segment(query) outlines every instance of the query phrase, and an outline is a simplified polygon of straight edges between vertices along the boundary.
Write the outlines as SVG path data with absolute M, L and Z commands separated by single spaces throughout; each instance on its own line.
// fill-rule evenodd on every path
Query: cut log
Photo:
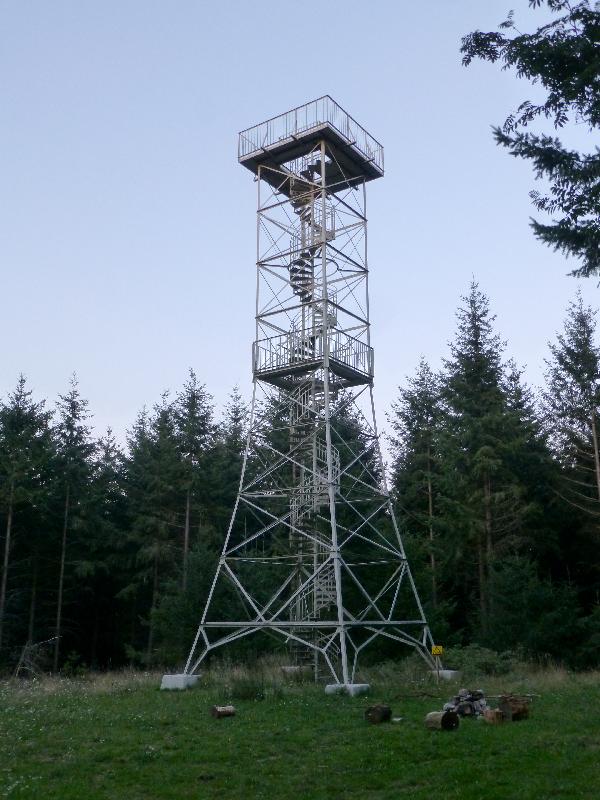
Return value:
M 499 707 L 506 721 L 519 721 L 529 718 L 529 705 L 530 701 L 528 697 L 509 694 L 506 695 L 501 695 L 499 699 Z
M 424 721 L 427 728 L 434 730 L 454 730 L 458 728 L 460 719 L 458 714 L 455 711 L 450 710 L 446 711 L 441 711 L 431 712 L 427 714 Z
M 504 715 L 500 708 L 493 709 L 489 708 L 483 710 L 483 714 L 484 720 L 489 724 L 497 725 L 504 723 Z
M 214 718 L 218 718 L 234 716 L 236 712 L 234 705 L 220 706 L 216 706 L 216 705 L 211 708 L 211 714 Z
M 365 720 L 373 724 L 379 724 L 383 722 L 390 722 L 392 713 L 391 709 L 388 705 L 378 704 L 367 708 L 365 712 Z

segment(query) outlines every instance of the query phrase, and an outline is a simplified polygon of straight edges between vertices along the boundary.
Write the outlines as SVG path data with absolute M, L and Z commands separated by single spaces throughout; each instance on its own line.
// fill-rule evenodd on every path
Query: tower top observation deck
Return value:
M 239 133 L 238 159 L 241 164 L 257 175 L 259 166 L 277 167 L 311 152 L 317 142 L 325 139 L 346 178 L 371 180 L 384 176 L 383 146 L 373 137 L 328 95 L 319 98 L 245 130 Z

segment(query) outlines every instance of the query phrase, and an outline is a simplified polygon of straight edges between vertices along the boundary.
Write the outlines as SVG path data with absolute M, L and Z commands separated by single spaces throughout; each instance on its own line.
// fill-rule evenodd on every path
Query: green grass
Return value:
M 375 685 L 369 698 L 326 697 L 321 688 L 308 684 L 284 685 L 264 676 L 255 682 L 263 700 L 252 700 L 250 678 L 225 672 L 207 677 L 199 688 L 183 693 L 158 691 L 158 675 L 109 675 L 77 681 L 47 679 L 31 683 L 8 681 L 0 685 L 0 797 L 52 800 L 181 800 L 185 798 L 213 798 L 287 800 L 382 798 L 507 799 L 596 798 L 600 797 L 600 675 L 570 676 L 559 671 L 476 681 L 490 693 L 505 689 L 538 692 L 530 720 L 496 727 L 465 719 L 456 733 L 430 732 L 422 726 L 425 713 L 439 708 L 456 686 L 408 682 L 388 669 L 372 677 Z M 367 704 L 379 701 L 389 702 L 400 723 L 369 726 L 362 717 Z M 233 700 L 238 715 L 216 721 L 208 714 L 212 704 Z

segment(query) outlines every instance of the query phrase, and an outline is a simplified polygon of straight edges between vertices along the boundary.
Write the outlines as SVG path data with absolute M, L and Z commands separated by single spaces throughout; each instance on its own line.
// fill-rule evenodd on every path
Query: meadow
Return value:
M 466 719 L 455 732 L 428 731 L 422 723 L 426 712 L 438 709 L 459 686 L 442 683 L 386 665 L 367 675 L 372 684 L 370 695 L 356 698 L 324 696 L 323 688 L 310 683 L 286 682 L 277 667 L 245 669 L 223 665 L 205 674 L 197 687 L 186 692 L 161 692 L 159 674 L 130 672 L 89 675 L 78 678 L 7 679 L 0 684 L 0 797 L 52 800 L 169 800 L 215 798 L 337 800 L 440 797 L 449 800 L 598 798 L 600 779 L 600 672 L 574 675 L 560 669 L 526 670 L 498 677 L 471 676 L 467 686 L 481 686 L 490 695 L 506 690 L 535 693 L 530 720 L 497 726 Z M 363 718 L 365 707 L 374 702 L 388 702 L 401 722 L 370 726 Z M 236 717 L 215 720 L 210 714 L 211 705 L 230 702 L 236 706 Z

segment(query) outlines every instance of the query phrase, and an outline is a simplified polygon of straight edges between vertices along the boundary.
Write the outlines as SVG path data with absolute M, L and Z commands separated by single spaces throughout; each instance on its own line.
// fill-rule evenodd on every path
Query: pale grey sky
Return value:
M 512 6 L 521 29 L 539 25 L 543 15 L 528 10 L 526 0 L 383 0 L 333 2 L 155 0 L 0 0 L 0 264 L 2 271 L 0 393 L 5 395 L 24 371 L 38 397 L 55 398 L 76 370 L 99 432 L 110 424 L 120 439 L 142 405 L 155 403 L 164 388 L 179 389 L 191 365 L 221 406 L 235 383 L 250 395 L 255 276 L 255 188 L 250 174 L 236 163 L 237 131 L 327 92 L 385 145 L 386 177 L 369 185 L 369 232 L 373 337 L 376 355 L 376 396 L 380 424 L 405 375 L 412 372 L 422 353 L 437 367 L 454 332 L 454 310 L 473 275 L 491 299 L 500 332 L 531 383 L 540 383 L 547 341 L 559 327 L 578 283 L 565 275 L 574 265 L 535 242 L 529 230 L 531 169 L 494 146 L 490 129 L 531 93 L 529 85 L 491 65 L 460 66 L 460 37 L 475 28 L 494 29 Z M 582 283 L 585 299 L 597 304 L 596 280 Z

